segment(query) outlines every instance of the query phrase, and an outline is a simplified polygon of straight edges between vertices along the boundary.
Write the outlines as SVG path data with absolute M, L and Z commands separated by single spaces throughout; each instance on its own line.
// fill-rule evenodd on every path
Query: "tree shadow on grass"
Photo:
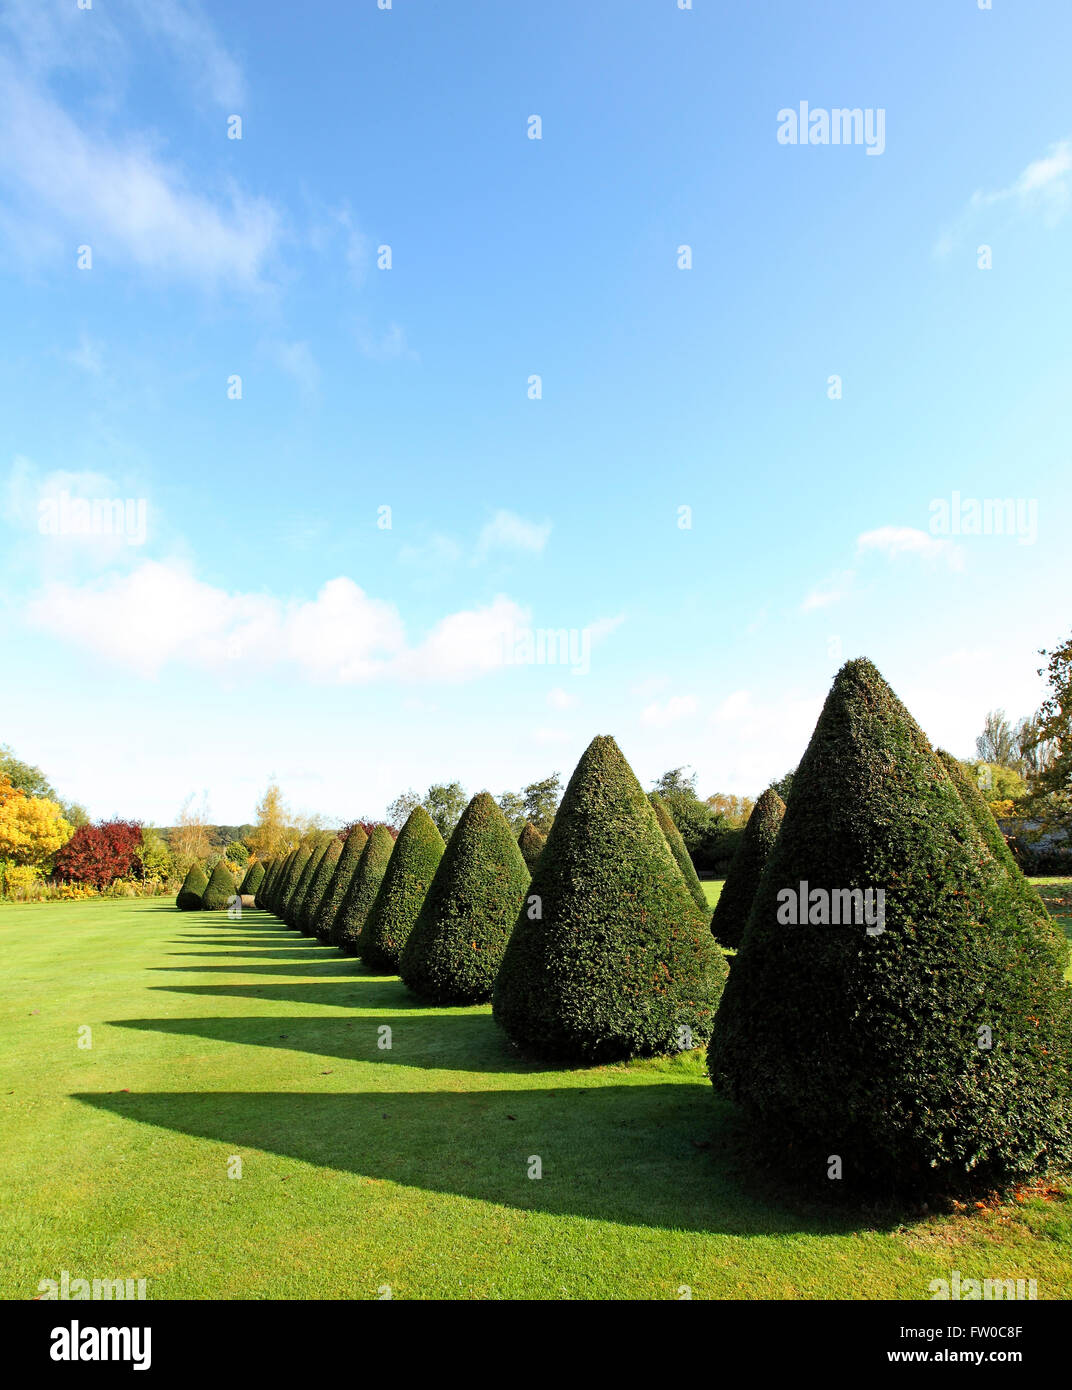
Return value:
M 436 1193 L 458 1195 L 516 1209 L 655 1228 L 740 1235 L 846 1234 L 861 1227 L 860 1215 L 807 1203 L 788 1193 L 753 1189 L 737 1152 L 736 1122 L 728 1107 L 715 1101 L 707 1084 L 627 1084 L 584 1089 L 352 1094 L 213 1092 L 78 1094 L 75 1099 L 123 1118 L 226 1144 L 228 1152 L 258 1149 L 311 1164 Z M 542 1161 L 542 1178 L 528 1177 L 533 1155 Z
M 445 1015 L 441 1012 L 395 1016 L 387 1014 L 363 1014 L 350 1017 L 324 1016 L 315 1018 L 262 1015 L 238 1017 L 159 1018 L 112 1020 L 112 1026 L 177 1036 L 187 1035 L 230 1044 L 252 1045 L 364 1063 L 485 1074 L 540 1074 L 551 1070 L 549 1065 L 519 1057 L 510 1047 L 488 1012 Z M 385 1024 L 391 1027 L 391 1048 L 380 1048 L 380 1030 Z
M 284 963 L 278 963 L 278 955 L 271 962 L 249 963 L 244 958 L 231 964 L 160 966 L 147 967 L 148 971 L 183 974 L 200 973 L 254 975 L 304 975 L 313 978 L 335 978 L 342 975 L 351 980 L 359 980 L 364 977 L 354 975 L 354 961 L 347 962 L 345 958 L 313 957 L 294 953 L 284 956 Z M 299 961 L 304 969 L 286 962 Z
M 263 959 L 270 954 L 271 962 L 292 960 L 310 964 L 329 963 L 334 960 L 343 961 L 346 957 L 318 956 L 302 949 L 286 950 L 282 944 L 268 949 L 264 947 L 244 946 L 236 947 L 228 953 L 241 961 L 251 958 Z M 217 963 L 226 958 L 219 950 L 209 950 L 172 951 L 165 954 L 169 957 L 194 957 L 216 961 L 218 969 L 228 968 Z M 203 967 L 181 967 L 169 967 L 178 970 L 186 969 L 195 970 Z M 156 969 L 164 969 L 168 967 L 152 967 Z M 238 968 L 245 968 L 240 963 Z
M 150 986 L 151 990 L 193 995 L 272 1000 L 310 1005 L 326 1005 L 337 1007 L 415 1010 L 427 1010 L 429 1005 L 413 997 L 396 977 L 348 975 L 343 978 L 328 976 L 305 980 L 292 980 L 284 984 L 220 984 L 160 985 Z M 238 967 L 241 973 L 251 973 L 244 967 Z

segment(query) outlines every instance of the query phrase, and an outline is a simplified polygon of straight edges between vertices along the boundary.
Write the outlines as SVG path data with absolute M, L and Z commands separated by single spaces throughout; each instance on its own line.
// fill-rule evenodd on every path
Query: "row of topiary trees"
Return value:
M 238 897 L 254 897 L 265 876 L 266 866 L 257 860 L 252 861 L 237 883 L 225 861 L 219 860 L 208 877 L 200 864 L 195 862 L 188 871 L 176 899 L 176 906 L 181 910 L 218 910 L 230 907 Z
M 612 737 L 595 738 L 577 765 L 544 846 L 526 828 L 517 845 L 499 808 L 487 793 L 474 797 L 446 846 L 424 810 L 413 811 L 394 844 L 385 828 L 312 838 L 267 871 L 255 901 L 294 927 L 361 958 L 367 971 L 395 973 L 420 997 L 444 1005 L 491 1001 L 495 1018 L 516 1045 L 541 1059 L 588 1063 L 680 1051 L 707 1043 L 714 1087 L 741 1107 L 763 1147 L 815 1174 L 832 1170 L 860 1187 L 937 1189 L 1014 1181 L 1072 1156 L 1072 995 L 1063 977 L 1068 945 L 1013 859 L 984 801 L 950 756 L 935 751 L 872 664 L 855 660 L 838 673 L 785 804 L 771 791 L 758 800 L 710 923 L 701 885 L 665 805 L 644 793 Z M 881 906 L 878 916 L 837 919 L 829 904 L 867 902 Z

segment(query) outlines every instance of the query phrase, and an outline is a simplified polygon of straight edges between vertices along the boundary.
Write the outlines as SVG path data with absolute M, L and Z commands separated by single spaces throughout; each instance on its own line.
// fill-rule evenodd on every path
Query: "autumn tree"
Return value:
M 277 783 L 273 780 L 269 784 L 256 809 L 257 824 L 248 837 L 249 847 L 261 861 L 276 857 L 283 851 L 288 841 L 287 831 L 290 816 Z

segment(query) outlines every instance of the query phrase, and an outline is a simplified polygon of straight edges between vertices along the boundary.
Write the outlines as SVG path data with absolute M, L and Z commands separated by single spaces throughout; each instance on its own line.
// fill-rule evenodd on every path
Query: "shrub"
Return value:
M 983 842 L 943 765 L 914 721 L 870 662 L 855 659 L 839 671 L 794 779 L 782 826 L 763 873 L 719 1013 L 709 1053 L 713 1084 L 741 1105 L 760 1143 L 825 1181 L 830 1154 L 841 1155 L 845 1184 L 887 1191 L 1000 1186 L 1035 1173 L 1068 1154 L 1072 1101 L 1068 1071 L 1072 1030 L 1070 1000 L 1043 917 L 1028 911 L 1009 874 Z M 884 890 L 884 922 L 872 915 L 872 928 L 819 924 L 835 891 Z M 790 906 L 805 891 L 808 924 L 792 925 Z
M 1068 958 L 1068 941 L 1062 929 L 1053 921 L 1037 891 L 1025 876 L 1008 845 L 996 821 L 989 805 L 974 782 L 968 776 L 962 763 L 940 748 L 937 753 L 976 829 L 998 864 L 1004 868 L 1017 895 L 1022 901 L 1029 919 L 1040 920 L 1048 924 L 1055 958 L 1063 970 Z
M 235 882 L 225 862 L 221 860 L 214 867 L 203 895 L 201 906 L 206 910 L 220 910 L 228 908 L 232 903 L 235 896 Z
M 346 896 L 369 837 L 361 826 L 352 826 L 348 831 L 342 843 L 342 850 L 326 889 L 311 921 L 312 933 L 322 942 L 326 944 L 332 941 L 335 922 Z
M 368 912 L 358 945 L 358 953 L 369 972 L 383 974 L 397 973 L 401 954 L 446 847 L 442 835 L 427 811 L 419 805 L 411 812 L 397 838 L 378 892 Z
M 290 898 L 283 911 L 283 918 L 287 925 L 293 929 L 298 929 L 300 912 L 309 886 L 319 865 L 320 860 L 334 836 L 333 832 L 314 832 L 309 838 L 309 856 L 295 886 Z
M 401 977 L 414 993 L 439 1004 L 468 1004 L 488 1001 L 513 927 L 532 876 L 508 822 L 494 799 L 485 791 L 471 800 L 451 837 L 401 955 Z
M 536 865 L 546 842 L 546 838 L 531 821 L 527 821 L 520 834 L 517 841 L 519 849 L 531 874 L 535 872 Z
M 336 917 L 331 942 L 350 955 L 359 954 L 361 934 L 368 914 L 376 898 L 395 843 L 385 826 L 376 825 L 368 839 L 353 875 L 343 903 Z
M 785 805 L 778 793 L 769 787 L 761 795 L 753 808 L 711 919 L 711 930 L 722 946 L 736 950 L 739 946 L 762 872 L 776 839 L 785 811 Z
M 232 863 L 244 868 L 249 865 L 250 855 L 249 848 L 240 841 L 235 840 L 228 844 L 225 851 L 225 858 Z
M 684 842 L 672 818 L 666 805 L 658 793 L 653 792 L 648 795 L 660 827 L 666 839 L 672 854 L 682 873 L 691 896 L 703 913 L 708 913 L 708 903 L 694 866 Z
M 238 890 L 239 895 L 256 894 L 265 876 L 265 870 L 264 865 L 255 859 L 249 866 L 241 880 Z
M 281 858 L 275 857 L 265 861 L 265 872 L 256 896 L 255 907 L 264 910 L 268 910 L 268 903 L 281 863 Z
M 89 883 L 100 889 L 118 877 L 130 877 L 138 861 L 137 851 L 142 839 L 141 827 L 137 823 L 115 820 L 80 827 L 56 854 L 54 869 L 56 877 L 62 880 Z
M 515 1043 L 543 1058 L 594 1062 L 677 1051 L 706 1041 L 728 968 L 711 935 L 706 917 L 694 903 L 649 801 L 612 737 L 596 737 L 585 752 L 571 778 L 505 952 L 493 994 L 494 1016 Z
M 190 866 L 176 899 L 176 906 L 182 911 L 197 910 L 201 908 L 204 894 L 208 886 L 208 880 L 200 864 L 196 863 Z
M 306 839 L 293 852 L 279 885 L 273 910 L 274 914 L 285 923 L 289 904 L 299 881 L 308 863 L 311 852 L 311 845 Z
M 319 859 L 313 876 L 308 885 L 297 914 L 296 925 L 304 935 L 313 935 L 312 924 L 315 914 L 330 881 L 344 845 L 336 835 L 332 834 Z

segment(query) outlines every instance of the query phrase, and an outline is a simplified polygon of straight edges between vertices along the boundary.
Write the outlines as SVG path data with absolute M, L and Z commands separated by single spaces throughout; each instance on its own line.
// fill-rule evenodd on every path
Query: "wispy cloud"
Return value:
M 265 344 L 265 351 L 278 368 L 296 380 L 305 403 L 313 403 L 319 398 L 320 370 L 307 341 L 290 342 L 279 340 Z
M 1048 226 L 1056 225 L 1072 207 L 1072 140 L 1065 139 L 1054 143 L 1044 156 L 1030 162 L 1010 184 L 999 189 L 975 191 L 957 220 L 942 231 L 934 247 L 934 254 L 939 257 L 948 256 L 959 244 L 971 225 L 977 222 L 980 211 L 1002 205 L 1023 213 L 1041 213 Z
M 891 561 L 907 555 L 916 556 L 928 561 L 940 560 L 946 564 L 951 571 L 963 569 L 963 551 L 955 544 L 947 540 L 936 538 L 921 530 L 909 527 L 885 526 L 861 534 L 857 539 L 857 551 L 861 554 L 873 552 L 885 555 Z
M 511 511 L 501 509 L 482 527 L 477 544 L 477 558 L 484 558 L 493 551 L 503 551 L 515 553 L 538 554 L 544 550 L 552 529 L 550 520 L 537 523 L 528 521 Z
M 663 728 L 696 714 L 698 709 L 697 699 L 690 695 L 672 696 L 664 703 L 653 702 L 643 710 L 641 717 L 643 723 L 654 727 Z
M 279 238 L 280 216 L 269 202 L 231 189 L 227 197 L 215 201 L 188 186 L 182 171 L 163 162 L 144 139 L 114 140 L 75 121 L 45 92 L 25 82 L 8 61 L 0 62 L 0 182 L 15 205 L 4 222 L 23 256 L 42 249 L 52 258 L 63 255 L 65 269 L 74 266 L 76 246 L 90 245 L 96 268 L 109 271 L 136 269 L 168 278 L 247 289 L 260 287 Z
M 851 590 L 855 575 L 854 570 L 843 570 L 831 576 L 811 590 L 806 596 L 801 605 L 802 611 L 807 612 L 831 606 L 845 598 Z

